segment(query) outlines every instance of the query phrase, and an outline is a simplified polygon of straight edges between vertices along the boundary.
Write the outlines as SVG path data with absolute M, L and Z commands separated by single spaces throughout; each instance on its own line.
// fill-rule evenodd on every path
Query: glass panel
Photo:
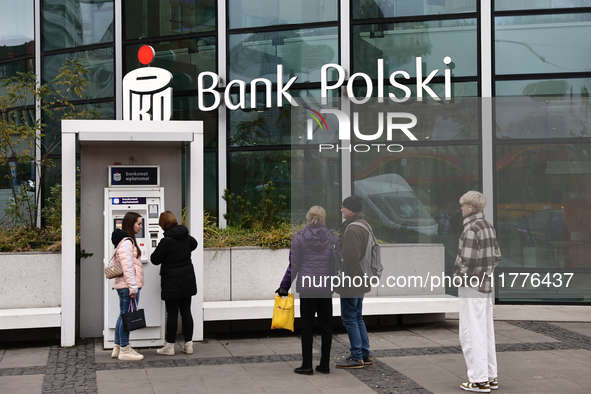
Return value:
M 216 72 L 216 44 L 215 37 L 204 37 L 199 38 L 165 41 L 150 44 L 154 49 L 156 53 L 156 57 L 151 65 L 169 70 L 173 75 L 173 80 L 170 85 L 175 91 L 197 89 L 197 78 L 198 74 L 204 71 L 209 71 Z M 125 73 L 141 67 L 137 55 L 139 49 L 142 45 L 139 44 L 135 45 L 129 45 L 125 47 Z
M 388 243 L 436 243 L 445 245 L 445 263 L 446 271 L 451 274 L 458 248 L 458 241 L 463 228 L 459 199 L 466 191 L 479 189 L 479 162 L 478 145 L 469 146 L 437 146 L 405 147 L 402 152 L 395 153 L 370 151 L 365 153 L 353 153 L 353 192 L 364 199 L 364 216 L 373 228 L 376 237 Z
M 0 64 L 0 80 L 11 78 L 16 76 L 18 72 L 23 72 L 25 73 L 30 71 L 34 73 L 35 69 L 34 58 L 6 63 Z M 8 91 L 6 87 L 0 86 L 0 96 L 7 97 Z M 33 94 L 30 94 L 27 99 L 27 103 L 33 104 L 34 98 Z
M 290 178 L 281 182 L 282 185 L 291 183 L 291 217 L 294 222 L 305 222 L 306 214 L 313 204 L 322 206 L 326 212 L 326 224 L 327 228 L 338 230 L 341 222 L 340 210 L 341 202 L 340 191 L 341 168 L 339 154 L 335 152 L 325 152 L 319 153 L 317 149 L 297 149 L 291 151 L 291 173 Z
M 12 57 L 34 52 L 34 0 L 21 0 L 17 1 L 4 1 L 2 4 L 2 11 L 0 14 L 0 59 L 6 59 Z
M 361 145 L 352 147 L 358 152 L 377 148 L 371 144 L 379 143 L 383 145 L 382 149 L 397 150 L 396 146 L 385 148 L 391 144 L 404 144 L 415 138 L 421 141 L 454 140 L 474 140 L 479 138 L 479 115 L 481 102 L 479 98 L 457 98 L 449 101 L 442 100 L 438 101 L 427 99 L 420 101 L 409 99 L 404 104 L 396 103 L 386 98 L 381 104 L 375 99 L 370 99 L 362 104 L 352 103 L 350 121 L 352 129 L 352 142 Z M 416 125 L 407 128 L 408 133 L 400 127 L 393 127 L 388 125 L 403 125 L 412 123 L 416 119 Z M 327 120 L 333 121 L 336 116 L 326 115 Z M 333 128 L 330 122 L 327 129 Z M 388 114 L 399 114 L 393 117 Z M 340 128 L 337 123 L 334 128 Z
M 291 77 L 298 76 L 296 83 L 313 82 L 320 82 L 320 69 L 324 64 L 333 63 L 338 63 L 338 28 L 334 27 L 327 28 L 310 28 L 306 29 L 234 35 L 230 35 L 229 42 L 230 55 L 229 60 L 229 71 L 231 79 L 238 79 L 248 82 L 256 78 L 265 78 L 277 82 L 277 65 L 283 64 L 283 80 L 285 84 Z
M 42 43 L 45 51 L 114 41 L 114 32 L 113 21 L 114 17 L 113 6 L 113 0 L 43 0 L 42 13 L 43 38 Z
M 42 83 L 49 83 L 55 90 L 56 88 L 52 81 L 58 74 L 66 59 L 77 59 L 91 72 L 86 77 L 91 84 L 82 95 L 81 99 L 87 99 L 109 97 L 114 97 L 114 52 L 113 48 L 98 49 L 50 56 L 44 56 L 42 60 Z M 79 99 L 72 94 L 71 99 Z
M 263 191 L 262 186 L 267 184 L 269 181 L 273 181 L 277 189 L 271 194 L 270 199 L 276 203 L 278 202 L 278 195 L 284 195 L 287 197 L 290 192 L 290 186 L 288 181 L 290 178 L 290 165 L 291 151 L 287 150 L 277 150 L 275 151 L 244 151 L 228 152 L 230 168 L 228 172 L 229 176 L 229 191 L 237 196 L 241 196 L 246 201 L 254 205 L 258 204 L 263 195 Z M 282 214 L 288 216 L 290 211 L 286 210 Z M 290 206 L 291 201 L 288 197 L 287 207 Z
M 277 189 L 271 195 L 271 200 L 277 203 L 279 194 L 286 196 L 287 209 L 280 214 L 290 218 L 290 207 L 295 207 L 294 218 L 298 220 L 302 219 L 309 208 L 315 204 L 323 206 L 327 212 L 327 227 L 338 228 L 340 221 L 340 197 L 339 172 L 340 164 L 338 155 L 321 155 L 314 149 L 301 150 L 253 151 L 229 152 L 230 163 L 229 176 L 229 190 L 237 196 L 241 196 L 247 201 L 254 205 L 258 204 L 263 194 L 262 186 L 271 181 Z
M 568 96 L 577 97 L 583 97 L 589 94 L 591 90 L 591 78 L 580 78 L 576 79 L 559 79 L 508 81 L 497 81 L 495 84 L 495 97 L 506 96 L 518 96 L 541 97 L 549 96 L 560 97 Z
M 504 139 L 519 138 L 558 138 L 587 137 L 591 136 L 591 131 L 588 120 L 590 116 L 591 104 L 587 93 L 579 96 L 547 97 L 532 96 L 531 98 L 525 97 L 517 97 L 495 98 L 495 104 L 496 138 Z
M 172 120 L 203 120 L 204 140 L 205 147 L 217 147 L 218 125 L 217 121 L 218 115 L 218 110 L 203 112 L 198 110 L 198 101 L 196 96 L 182 96 L 173 98 L 173 111 Z M 213 98 L 212 102 L 205 104 L 209 106 L 213 104 Z
M 0 80 L 6 79 L 16 76 L 18 72 L 26 72 L 30 71 L 35 72 L 34 53 L 35 46 L 34 39 L 34 1 L 22 1 L 18 2 L 6 2 L 3 5 L 3 11 L 0 15 L 0 61 L 5 61 L 19 56 L 32 55 L 27 59 L 9 62 L 0 64 Z M 8 90 L 4 87 L 0 87 L 0 96 L 6 96 Z M 27 101 L 32 104 L 33 95 L 30 95 Z M 0 208 L 0 216 L 2 216 L 4 211 Z
M 253 0 L 229 0 L 228 4 L 230 29 L 303 23 L 308 23 L 332 21 L 336 21 L 338 17 L 338 2 L 334 0 L 273 0 L 269 1 Z
M 516 10 L 531 9 L 545 9 L 564 8 L 587 7 L 591 7 L 591 0 L 494 0 L 494 7 L 496 11 Z
M 218 197 L 217 192 L 218 188 L 217 169 L 217 152 L 204 152 L 204 211 L 208 213 L 215 218 L 219 220 L 218 213 Z
M 257 96 L 257 109 L 250 109 L 250 94 L 246 95 L 246 102 L 248 109 L 228 111 L 230 129 L 228 145 L 235 146 L 287 145 L 293 143 L 300 143 L 299 139 L 305 119 L 293 115 L 293 111 L 306 110 L 301 107 L 307 105 L 299 101 L 299 107 L 292 107 L 285 99 L 282 107 L 277 107 L 276 100 L 276 92 L 272 92 L 271 103 L 271 108 L 265 108 L 266 96 L 265 91 L 258 91 Z M 321 94 L 319 89 L 314 90 L 291 90 L 290 94 L 296 99 L 300 97 L 317 97 Z M 336 133 L 330 140 L 325 142 L 332 142 L 336 137 Z M 232 95 L 233 102 L 237 101 L 236 95 Z M 293 141 L 292 138 L 296 138 L 298 142 Z
M 7 79 L 16 76 L 19 71 L 25 73 L 30 71 L 33 72 L 35 71 L 34 58 L 29 59 L 0 64 L 0 79 Z
M 591 26 L 591 13 L 574 14 L 540 15 L 502 17 L 495 18 L 495 70 L 497 75 L 529 73 L 585 72 L 591 70 L 591 41 L 587 39 Z
M 45 136 L 43 138 L 44 149 L 51 152 L 52 155 L 57 155 L 61 154 L 61 122 L 56 122 L 56 120 L 44 113 L 42 117 L 43 122 L 47 125 L 44 129 Z M 99 117 L 96 119 L 114 119 L 115 115 L 114 102 L 107 102 L 105 103 L 80 105 L 74 106 L 78 110 L 86 109 L 89 110 L 95 108 L 99 111 Z M 78 142 L 77 143 L 77 152 L 79 147 Z
M 496 193 L 497 235 L 503 257 L 501 267 L 545 267 L 570 269 L 591 267 L 591 192 L 591 143 L 581 143 L 573 144 L 564 143 L 551 145 L 496 145 Z
M 478 171 L 479 167 L 478 146 L 441 146 L 405 147 L 403 151 L 395 153 L 370 151 L 361 153 L 353 153 L 354 171 L 354 193 L 362 197 L 368 208 L 363 211 L 373 227 L 377 237 L 388 242 L 419 243 L 439 243 L 436 238 L 441 235 L 454 234 L 459 235 L 462 230 L 461 223 L 443 221 L 445 214 L 449 217 L 460 214 L 458 200 L 466 191 L 478 189 L 479 181 Z M 452 250 L 457 253 L 457 241 Z
M 133 39 L 204 32 L 215 31 L 216 25 L 216 0 L 126 0 L 125 5 L 124 25 L 126 39 Z
M 393 0 L 389 1 L 379 0 L 361 0 L 352 2 L 352 7 L 353 19 L 369 19 L 411 16 L 426 15 L 447 14 L 471 12 L 477 12 L 476 0 Z
M 59 156 L 53 159 L 55 166 L 46 168 L 43 179 L 43 182 L 41 182 L 42 189 L 42 193 L 41 204 L 44 208 L 47 204 L 47 199 L 50 195 L 51 189 L 53 187 L 57 184 L 61 184 L 62 160 Z M 76 161 L 77 164 L 77 168 L 80 168 L 80 162 L 78 158 Z
M 460 19 L 455 20 L 409 22 L 360 25 L 353 26 L 353 33 L 352 56 L 354 72 L 362 72 L 373 78 L 377 78 L 377 59 L 384 59 L 384 76 L 388 78 L 391 73 L 399 70 L 408 72 L 411 78 L 416 77 L 416 58 L 421 57 L 423 76 L 427 76 L 435 69 L 440 70 L 436 75 L 443 76 L 446 66 L 442 60 L 449 55 L 452 59 L 450 66 L 453 76 L 474 76 L 478 75 L 477 60 L 477 19 Z

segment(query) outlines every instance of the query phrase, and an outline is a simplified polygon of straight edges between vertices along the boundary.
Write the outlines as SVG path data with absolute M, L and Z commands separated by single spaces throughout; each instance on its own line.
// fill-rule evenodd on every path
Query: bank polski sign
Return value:
M 172 111 L 172 88 L 167 86 L 173 78 L 171 71 L 155 67 L 146 67 L 131 71 L 123 78 L 123 120 L 143 120 L 166 121 L 171 119 Z M 259 84 L 265 85 L 265 108 L 272 108 L 272 82 L 265 78 L 252 79 L 247 89 L 247 83 L 241 80 L 231 80 L 222 92 L 218 91 L 221 78 L 213 72 L 206 71 L 200 73 L 197 78 L 198 110 L 206 112 L 217 109 L 223 101 L 226 107 L 231 110 L 257 109 L 256 90 Z M 322 115 L 334 115 L 338 121 L 339 141 L 351 141 L 351 128 L 357 138 L 364 141 L 375 141 L 381 137 L 385 127 L 387 140 L 392 141 L 394 131 L 400 131 L 413 141 L 418 140 L 410 130 L 419 122 L 414 114 L 406 112 L 388 112 L 380 115 L 378 122 L 378 130 L 373 134 L 361 134 L 357 112 L 353 113 L 353 125 L 347 113 L 333 108 L 323 108 L 314 112 L 326 123 Z M 353 104 L 364 104 L 372 98 L 374 87 L 371 77 L 364 73 L 359 72 L 351 75 L 346 84 L 346 95 Z M 324 105 L 330 92 L 344 87 L 346 76 L 344 68 L 337 64 L 332 63 L 321 66 L 321 98 Z M 424 79 L 422 58 L 418 56 L 415 60 L 417 100 L 422 100 L 425 94 L 433 100 L 442 100 L 429 85 L 440 69 L 432 70 Z M 277 67 L 276 84 L 276 105 L 281 108 L 285 98 L 293 108 L 300 106 L 288 91 L 296 81 L 298 76 L 291 77 L 285 84 L 282 64 Z M 387 98 L 395 103 L 403 103 L 411 98 L 411 88 L 398 82 L 397 76 L 408 80 L 412 77 L 408 72 L 400 70 L 391 73 L 388 77 L 390 85 L 405 93 L 401 98 L 390 92 Z M 447 55 L 442 61 L 445 66 L 444 75 L 444 100 L 451 100 L 451 71 L 449 66 L 453 60 Z M 384 100 L 384 59 L 377 59 L 377 98 L 380 103 Z M 137 53 L 141 64 L 149 65 L 156 55 L 152 47 L 144 44 Z M 355 97 L 353 87 L 357 78 L 365 81 L 366 95 L 361 98 Z M 312 119 L 308 119 L 306 137 L 312 140 L 313 128 Z M 231 92 L 235 86 L 238 91 L 238 102 L 232 102 Z M 213 95 L 213 105 L 206 106 L 205 95 Z M 337 75 L 336 81 L 329 81 L 329 73 L 335 71 Z M 334 145 L 324 143 L 324 149 L 333 149 Z M 248 107 L 246 97 L 248 89 L 251 99 Z M 205 83 L 206 78 L 212 79 L 210 85 Z
M 249 85 L 243 80 L 231 80 L 221 93 L 218 88 L 220 77 L 212 72 L 201 72 L 198 77 L 197 85 L 198 93 L 198 106 L 201 111 L 211 111 L 217 109 L 223 101 L 226 107 L 231 110 L 257 109 L 256 91 L 259 83 L 265 86 L 265 108 L 272 108 L 272 83 L 268 78 L 254 78 Z M 399 131 L 403 133 L 411 140 L 416 141 L 417 139 L 410 130 L 419 122 L 414 114 L 406 112 L 389 112 L 379 115 L 377 132 L 370 135 L 362 134 L 359 129 L 359 114 L 353 111 L 353 132 L 358 139 L 365 141 L 375 141 L 382 137 L 385 128 L 387 141 L 392 141 L 394 132 Z M 369 75 L 360 72 L 352 75 L 346 83 L 346 95 L 353 104 L 365 104 L 371 99 L 374 89 L 373 81 Z M 345 87 L 346 72 L 342 66 L 332 63 L 321 66 L 321 94 L 322 106 L 326 105 L 328 95 L 332 91 Z M 303 107 L 319 116 L 315 120 L 320 125 L 326 122 L 323 115 L 334 115 L 338 122 L 338 138 L 342 141 L 351 141 L 351 119 L 346 112 L 332 108 L 315 109 Z M 417 100 L 422 100 L 425 95 L 436 101 L 442 100 L 429 85 L 440 69 L 432 70 L 424 79 L 422 57 L 416 57 L 415 62 Z M 276 106 L 282 108 L 284 99 L 288 101 L 292 107 L 299 107 L 299 105 L 289 92 L 290 87 L 295 83 L 298 77 L 291 77 L 286 83 L 284 80 L 283 65 L 279 64 L 277 68 L 276 81 Z M 387 78 L 391 86 L 404 92 L 401 98 L 390 92 L 387 97 L 392 103 L 404 103 L 410 99 L 412 93 L 409 87 L 397 81 L 397 77 L 411 79 L 410 74 L 402 69 L 391 73 Z M 444 75 L 444 100 L 451 100 L 451 71 L 449 66 L 453 60 L 447 55 L 442 61 L 445 66 Z M 380 103 L 384 101 L 384 59 L 377 59 L 377 99 Z M 365 81 L 366 95 L 360 98 L 354 97 L 354 84 L 357 79 Z M 306 135 L 309 141 L 312 140 L 313 128 L 313 120 L 308 118 Z M 400 144 L 385 146 L 391 152 L 398 152 L 403 149 Z M 339 145 L 329 144 L 321 144 L 318 149 L 339 149 Z M 336 81 L 329 81 L 329 73 L 335 71 L 337 75 Z M 206 95 L 213 96 L 213 104 L 206 106 Z M 237 102 L 232 101 L 231 92 L 237 90 Z M 212 81 L 208 84 L 205 83 L 206 77 Z M 246 98 L 248 92 L 250 96 L 250 103 Z M 377 146 L 379 150 L 382 143 Z M 365 145 L 359 149 L 365 149 Z

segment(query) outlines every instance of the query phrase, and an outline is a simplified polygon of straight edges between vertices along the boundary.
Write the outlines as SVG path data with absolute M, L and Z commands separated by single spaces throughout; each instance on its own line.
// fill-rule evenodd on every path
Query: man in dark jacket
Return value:
M 337 291 L 340 295 L 341 317 L 349 338 L 351 355 L 342 363 L 337 364 L 336 368 L 362 368 L 366 365 L 373 365 L 373 359 L 370 352 L 368 336 L 362 313 L 364 294 L 372 290 L 368 279 L 359 263 L 364 256 L 369 238 L 369 232 L 361 226 L 350 224 L 356 221 L 370 228 L 369 224 L 365 220 L 362 212 L 363 204 L 362 199 L 355 194 L 343 200 L 341 211 L 345 220 L 341 225 L 339 241 L 346 267 L 346 275 Z

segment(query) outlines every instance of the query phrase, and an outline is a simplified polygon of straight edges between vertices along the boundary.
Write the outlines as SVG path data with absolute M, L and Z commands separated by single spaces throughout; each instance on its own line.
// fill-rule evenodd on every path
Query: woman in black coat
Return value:
M 164 231 L 164 236 L 151 256 L 151 262 L 156 265 L 161 265 L 160 273 L 161 279 L 161 297 L 165 302 L 167 316 L 166 323 L 166 345 L 156 351 L 159 355 L 175 355 L 174 345 L 177 328 L 177 321 L 179 309 L 181 315 L 185 344 L 181 351 L 188 354 L 193 354 L 193 345 L 192 341 L 194 324 L 191 312 L 191 297 L 197 293 L 196 279 L 190 253 L 197 248 L 197 241 L 191 236 L 185 226 L 179 225 L 173 213 L 169 211 L 163 211 L 159 219 L 159 225 Z

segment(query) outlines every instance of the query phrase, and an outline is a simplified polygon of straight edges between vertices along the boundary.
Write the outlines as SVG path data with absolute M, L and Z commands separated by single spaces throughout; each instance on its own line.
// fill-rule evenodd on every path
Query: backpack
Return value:
M 360 264 L 363 271 L 366 274 L 370 277 L 374 276 L 380 278 L 382 277 L 383 267 L 381 263 L 381 248 L 376 239 L 374 235 L 372 230 L 363 224 L 359 222 L 352 222 L 346 227 L 345 232 L 349 226 L 354 225 L 360 226 L 369 232 L 369 236 L 367 244 L 366 251 L 363 258 L 360 260 Z

